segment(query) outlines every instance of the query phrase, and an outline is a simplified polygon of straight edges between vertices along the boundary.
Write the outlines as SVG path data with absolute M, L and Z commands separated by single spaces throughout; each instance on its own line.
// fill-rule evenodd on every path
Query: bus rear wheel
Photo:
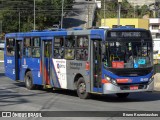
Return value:
M 33 84 L 33 79 L 31 71 L 28 71 L 25 75 L 25 84 L 27 89 L 31 90 L 35 88 L 35 86 Z
M 79 98 L 84 99 L 86 99 L 90 97 L 90 95 L 87 91 L 86 93 L 86 84 L 83 77 L 80 77 L 77 82 L 77 93 L 79 97 Z
M 129 93 L 117 93 L 116 95 L 120 98 L 124 98 L 128 97 Z

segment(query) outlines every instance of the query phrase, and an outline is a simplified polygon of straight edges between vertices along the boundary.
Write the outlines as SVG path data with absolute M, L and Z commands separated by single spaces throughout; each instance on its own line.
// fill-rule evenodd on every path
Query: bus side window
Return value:
M 77 49 L 76 52 L 76 59 L 78 60 L 82 60 L 86 61 L 88 58 L 88 49 Z
M 85 61 L 88 60 L 88 45 L 89 43 L 88 36 L 77 36 L 77 45 L 76 54 L 76 58 L 77 60 L 81 60 Z
M 38 37 L 34 38 L 32 38 L 33 43 L 32 52 L 32 56 L 35 57 L 40 57 L 40 38 Z
M 32 55 L 32 49 L 31 38 L 24 38 L 24 53 L 23 51 L 24 56 L 29 57 L 33 56 Z
M 62 37 L 55 37 L 54 42 L 54 58 L 57 59 L 63 59 L 64 57 L 64 38 Z
M 15 52 L 15 47 L 14 49 L 15 45 L 15 39 L 11 38 L 7 38 L 6 41 L 7 39 L 6 43 L 7 55 L 8 56 L 14 56 Z
M 70 36 L 66 37 L 65 43 L 65 47 L 72 48 L 76 47 L 75 46 L 75 36 Z
M 52 43 L 50 42 L 45 42 L 45 57 L 51 57 L 52 53 Z
M 64 58 L 69 60 L 73 60 L 75 57 L 75 49 L 74 49 L 76 44 L 75 43 L 75 38 L 76 40 L 75 36 L 67 36 L 65 39 L 65 54 Z
M 70 59 L 74 59 L 74 49 L 65 49 L 65 59 L 72 60 Z

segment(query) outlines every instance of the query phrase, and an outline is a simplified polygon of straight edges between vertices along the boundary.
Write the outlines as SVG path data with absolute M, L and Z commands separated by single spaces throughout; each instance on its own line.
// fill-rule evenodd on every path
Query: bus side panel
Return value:
M 42 85 L 42 80 L 40 75 L 40 71 L 38 70 L 32 70 L 32 74 L 34 82 L 33 80 L 33 84 Z
M 51 66 L 51 71 L 53 71 L 51 74 L 51 79 L 53 82 L 51 83 L 55 85 L 53 86 L 59 88 L 67 89 L 67 80 L 66 76 L 67 78 L 66 69 L 66 60 L 64 59 L 52 59 L 52 65 L 54 66 Z
M 24 68 L 22 67 L 21 71 L 20 80 L 23 81 L 24 81 L 25 73 L 27 69 L 28 68 Z
M 34 81 L 33 83 L 38 85 L 42 85 L 42 79 L 40 73 L 40 58 L 35 58 L 31 59 L 33 60 L 31 65 L 32 69 L 32 73 Z
M 40 58 L 25 58 L 21 61 L 23 61 L 22 64 L 22 68 L 23 68 L 22 72 L 25 78 L 25 73 L 27 69 L 30 70 L 31 70 L 33 79 L 33 84 L 35 84 L 42 85 L 42 81 L 40 73 Z
M 6 56 L 5 59 L 5 75 L 13 80 L 17 79 L 15 77 L 15 57 L 10 57 Z
M 85 67 L 86 61 L 69 60 L 68 60 L 67 63 L 67 74 L 66 72 L 67 76 L 67 88 L 69 89 L 73 89 L 71 90 L 75 89 L 76 86 L 74 86 L 74 78 L 75 80 L 76 75 L 80 75 L 84 78 L 86 85 L 87 92 L 90 92 L 90 79 L 89 74 L 91 73 L 87 70 L 85 70 Z M 78 81 L 79 78 L 78 77 L 75 81 Z
M 58 73 L 56 72 L 57 70 L 57 66 L 56 59 L 51 58 L 50 61 L 51 61 L 50 64 L 50 82 L 51 86 L 58 88 L 62 88 L 61 87 L 58 77 Z M 65 66 L 66 66 L 66 65 L 65 64 Z

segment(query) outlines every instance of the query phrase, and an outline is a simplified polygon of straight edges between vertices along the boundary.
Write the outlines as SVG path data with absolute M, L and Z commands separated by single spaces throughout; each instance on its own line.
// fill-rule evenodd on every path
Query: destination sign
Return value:
M 147 32 L 141 32 L 143 31 L 140 32 L 136 31 L 132 32 L 128 31 L 112 31 L 108 32 L 108 33 L 107 37 L 115 37 L 119 38 L 130 37 L 149 37 L 149 33 Z

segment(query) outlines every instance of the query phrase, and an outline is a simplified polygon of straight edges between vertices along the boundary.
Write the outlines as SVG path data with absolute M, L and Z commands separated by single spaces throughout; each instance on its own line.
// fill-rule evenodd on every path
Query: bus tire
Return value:
M 83 77 L 80 77 L 77 82 L 77 95 L 78 95 L 80 99 L 86 99 L 90 97 L 90 95 L 87 91 L 86 93 L 86 84 Z
M 124 98 L 128 97 L 129 93 L 117 93 L 116 95 L 120 98 Z
M 35 88 L 34 84 L 33 83 L 33 79 L 31 71 L 28 71 L 25 75 L 25 84 L 27 89 L 31 90 Z

